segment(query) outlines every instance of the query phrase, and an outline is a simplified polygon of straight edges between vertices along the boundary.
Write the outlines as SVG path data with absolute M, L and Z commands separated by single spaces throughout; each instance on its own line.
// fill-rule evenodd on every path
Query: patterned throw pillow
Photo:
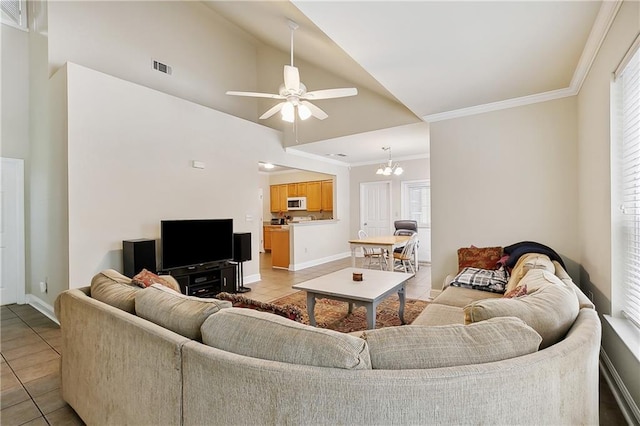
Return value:
M 509 275 L 505 268 L 501 268 L 497 270 L 492 270 L 470 267 L 466 267 L 457 275 L 450 284 L 452 286 L 462 287 L 466 288 L 497 293 L 504 293 L 509 277 Z
M 302 313 L 299 308 L 293 305 L 288 305 L 280 306 L 268 303 L 258 301 L 239 295 L 223 292 L 215 295 L 216 299 L 230 301 L 233 307 L 240 308 L 246 308 L 264 312 L 272 313 L 292 320 L 298 322 L 302 322 Z
M 492 270 L 497 269 L 497 265 L 501 258 L 503 251 L 502 247 L 480 247 L 470 246 L 472 247 L 458 249 L 458 258 L 459 272 L 463 270 L 464 268 L 469 267 Z
M 151 272 L 146 269 L 144 269 L 132 278 L 132 283 L 140 287 L 144 288 L 149 287 L 154 284 L 160 284 L 164 286 L 172 289 L 180 293 L 180 288 L 176 289 L 175 286 L 170 283 L 157 275 Z

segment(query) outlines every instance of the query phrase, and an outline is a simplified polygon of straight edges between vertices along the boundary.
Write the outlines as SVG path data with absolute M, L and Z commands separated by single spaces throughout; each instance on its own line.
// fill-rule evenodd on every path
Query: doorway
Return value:
M 0 270 L 0 305 L 25 302 L 25 246 L 24 223 L 24 159 L 1 158 L 0 200 L 1 211 L 0 224 L 0 253 L 1 259 Z
M 393 233 L 391 219 L 391 181 L 381 181 L 379 182 L 369 182 L 360 184 L 360 229 L 364 230 L 370 236 L 389 235 Z

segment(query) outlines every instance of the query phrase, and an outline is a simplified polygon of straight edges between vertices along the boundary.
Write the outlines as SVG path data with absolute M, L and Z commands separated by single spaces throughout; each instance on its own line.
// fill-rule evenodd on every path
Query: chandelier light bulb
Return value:
M 400 175 L 404 172 L 403 171 L 402 167 L 399 166 L 398 165 L 394 171 L 394 174 L 396 175 Z
M 398 163 L 394 164 L 391 158 L 391 147 L 381 147 L 386 152 L 388 152 L 389 158 L 386 164 L 381 164 L 375 173 L 378 175 L 389 176 L 392 174 L 398 176 L 402 174 L 404 170 Z
M 384 172 L 382 168 L 383 167 L 379 167 L 376 172 L 377 175 L 382 175 Z
M 309 108 L 305 105 L 304 104 L 300 104 L 297 108 L 298 108 L 298 114 L 301 120 L 305 120 L 309 118 L 311 116 L 311 112 Z

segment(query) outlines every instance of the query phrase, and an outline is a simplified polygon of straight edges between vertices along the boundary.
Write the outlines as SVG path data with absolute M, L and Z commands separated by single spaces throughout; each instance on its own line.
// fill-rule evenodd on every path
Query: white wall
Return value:
M 596 307 L 600 314 L 612 313 L 612 257 L 611 210 L 612 206 L 611 181 L 611 128 L 610 124 L 611 110 L 611 76 L 640 30 L 640 3 L 632 1 L 624 1 L 603 43 L 578 96 L 579 159 L 578 164 L 579 197 L 578 234 L 580 246 L 581 269 L 580 284 L 584 290 L 593 294 Z M 602 347 L 619 375 L 636 405 L 640 407 L 640 362 L 625 345 L 607 321 L 603 321 Z
M 139 84 L 235 115 L 249 119 L 257 118 L 257 103 L 226 95 L 227 90 L 257 86 L 257 54 L 254 39 L 199 2 L 169 1 L 69 1 L 48 2 L 49 16 L 49 73 L 52 74 L 67 61 L 76 63 Z M 152 58 L 173 66 L 173 74 L 169 76 L 151 69 Z
M 252 233 L 252 261 L 245 263 L 245 275 L 258 275 L 259 228 L 262 209 L 257 195 L 261 182 L 257 163 L 264 158 L 273 158 L 278 164 L 323 172 L 348 181 L 348 168 L 286 154 L 281 145 L 279 132 L 193 103 L 73 64 L 68 64 L 69 238 L 69 273 L 70 287 L 85 286 L 97 271 L 110 267 L 121 269 L 121 240 L 133 238 L 159 238 L 160 219 L 230 217 L 234 219 L 234 231 Z M 328 227 L 323 235 L 328 241 L 311 254 L 319 259 L 345 252 L 348 220 Z M 203 161 L 206 166 L 204 170 L 191 168 L 192 160 Z M 348 188 L 343 188 L 337 195 L 347 206 Z
M 577 110 L 575 97 L 439 122 L 431 123 L 432 249 L 432 280 L 435 289 L 441 285 L 446 275 L 457 271 L 457 248 L 471 246 L 504 246 L 524 240 L 536 241 L 554 248 L 564 259 L 571 275 L 577 278 L 580 252 L 576 217 L 578 212 L 577 179 Z

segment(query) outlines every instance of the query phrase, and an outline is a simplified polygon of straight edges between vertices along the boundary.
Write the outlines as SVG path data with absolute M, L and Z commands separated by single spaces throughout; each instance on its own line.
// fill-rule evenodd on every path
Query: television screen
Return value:
M 199 220 L 161 220 L 161 233 L 162 265 L 163 269 L 167 269 L 199 265 L 207 263 L 226 261 L 233 258 L 233 219 L 201 219 Z

